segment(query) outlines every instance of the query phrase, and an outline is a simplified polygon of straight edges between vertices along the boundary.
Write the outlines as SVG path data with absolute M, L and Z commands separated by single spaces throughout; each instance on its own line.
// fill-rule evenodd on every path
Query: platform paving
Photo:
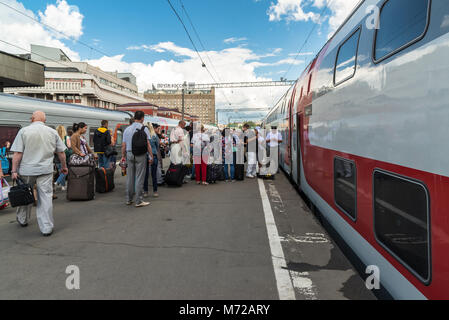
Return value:
M 125 205 L 125 179 L 116 173 L 116 191 L 98 196 L 92 202 L 67 202 L 62 191 L 58 192 L 54 211 L 56 226 L 53 236 L 45 238 L 40 235 L 34 213 L 29 228 L 19 228 L 15 221 L 15 212 L 12 208 L 0 211 L 0 299 L 225 299 L 274 300 L 279 298 L 279 294 L 258 180 L 201 186 L 191 182 L 178 189 L 164 187 L 159 190 L 160 198 L 150 198 L 151 206 L 139 209 Z M 362 280 L 342 253 L 315 219 L 286 178 L 281 173 L 274 182 L 263 182 L 268 195 L 285 257 L 285 261 L 297 299 L 374 299 L 373 295 L 366 289 Z M 80 271 L 80 290 L 66 290 L 66 268 L 70 265 L 78 266 Z

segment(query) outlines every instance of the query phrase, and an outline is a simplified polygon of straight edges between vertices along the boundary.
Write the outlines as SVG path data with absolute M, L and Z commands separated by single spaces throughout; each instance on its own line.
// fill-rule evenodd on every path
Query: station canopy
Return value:
M 44 86 L 45 84 L 44 65 L 32 61 L 6 52 L 0 51 L 0 87 L 6 88 L 11 87 L 35 87 Z

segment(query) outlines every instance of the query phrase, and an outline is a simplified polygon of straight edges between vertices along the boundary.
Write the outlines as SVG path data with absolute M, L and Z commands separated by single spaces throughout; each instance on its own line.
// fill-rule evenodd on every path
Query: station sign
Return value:
M 173 90 L 186 88 L 191 89 L 195 88 L 196 84 L 194 83 L 190 83 L 186 84 L 157 84 L 157 89 L 164 90 Z

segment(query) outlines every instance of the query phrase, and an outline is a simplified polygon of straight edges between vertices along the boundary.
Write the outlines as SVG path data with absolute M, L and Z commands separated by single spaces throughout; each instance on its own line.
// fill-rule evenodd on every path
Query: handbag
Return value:
M 69 166 L 76 167 L 86 167 L 84 166 L 92 167 L 96 167 L 96 162 L 94 157 L 93 154 L 89 154 L 83 157 L 80 156 L 76 154 L 73 154 L 70 158 L 69 162 Z
M 35 200 L 32 186 L 29 184 L 25 184 L 21 178 L 19 178 L 15 181 L 17 181 L 17 186 L 12 186 L 8 195 L 9 200 L 11 207 L 27 206 L 34 203 Z
M 3 174 L 8 174 L 10 170 L 10 163 L 6 156 L 6 149 L 5 147 L 0 149 L 1 169 L 2 167 Z
M 2 205 L 6 203 L 8 201 L 9 197 L 9 193 L 11 188 L 5 179 L 1 179 L 0 182 L 0 205 Z
M 109 158 L 109 157 L 113 156 L 117 156 L 118 154 L 116 150 L 110 145 L 105 148 L 105 150 L 104 155 Z

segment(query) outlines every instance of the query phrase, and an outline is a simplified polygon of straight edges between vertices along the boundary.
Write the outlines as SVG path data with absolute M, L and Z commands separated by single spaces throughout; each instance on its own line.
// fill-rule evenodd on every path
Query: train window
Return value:
M 90 128 L 89 135 L 89 146 L 93 146 L 94 145 L 93 141 L 95 133 L 98 129 L 99 128 Z
M 337 54 L 334 76 L 334 84 L 338 85 L 354 77 L 356 71 L 357 59 L 358 46 L 360 37 L 361 29 L 359 28 L 347 39 L 345 41 L 340 47 Z
M 336 205 L 353 220 L 356 221 L 357 217 L 357 187 L 356 170 L 356 166 L 354 162 L 346 159 L 338 158 L 334 158 L 334 193 Z
M 424 282 L 430 282 L 430 211 L 429 196 L 426 188 L 422 183 L 377 170 L 374 173 L 374 225 L 376 237 L 380 244 L 393 255 L 413 273 Z
M 303 87 L 301 87 L 300 101 L 303 97 Z
M 379 20 L 381 28 L 376 31 L 375 35 L 374 58 L 375 62 L 379 62 L 390 57 L 410 45 L 418 41 L 424 37 L 428 24 L 430 12 L 430 0 L 416 0 L 412 1 L 406 0 L 389 0 L 382 6 Z
M 116 146 L 118 146 L 122 145 L 123 141 L 123 133 L 121 129 L 118 129 L 117 131 Z

